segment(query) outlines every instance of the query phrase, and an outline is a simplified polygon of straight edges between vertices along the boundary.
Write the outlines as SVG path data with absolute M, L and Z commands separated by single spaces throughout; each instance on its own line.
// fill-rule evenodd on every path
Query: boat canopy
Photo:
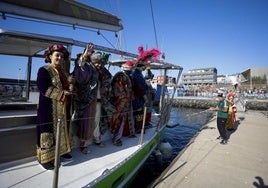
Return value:
M 0 29 L 0 54 L 8 55 L 27 56 L 35 57 L 41 51 L 45 50 L 51 43 L 55 43 L 59 42 L 65 45 L 68 45 L 73 44 L 73 40 L 69 38 L 58 37 L 45 35 L 30 33 L 13 31 L 9 31 Z
M 61 43 L 67 46 L 68 50 L 70 50 L 72 46 L 85 47 L 88 43 L 68 38 L 31 33 L 15 31 L 9 31 L 0 29 L 0 54 L 7 55 L 23 56 L 28 57 L 27 79 L 26 90 L 26 98 L 29 99 L 29 90 L 31 77 L 32 57 L 44 57 L 44 55 L 39 53 L 44 50 L 52 43 Z M 151 69 L 156 69 L 160 70 L 162 69 L 166 71 L 169 70 L 179 70 L 178 78 L 180 78 L 180 74 L 183 69 L 182 67 L 177 65 L 168 63 L 161 60 L 156 60 L 158 61 L 153 61 L 149 62 Z M 110 53 L 117 54 L 124 58 L 137 58 L 139 55 L 127 52 L 109 48 L 93 44 L 95 49 Z M 128 60 L 126 59 L 125 60 L 111 61 L 110 60 L 109 65 L 120 66 Z
M 67 48 L 70 52 L 72 46 L 85 47 L 88 43 L 70 39 L 72 38 L 67 38 L 55 36 L 37 34 L 24 32 L 14 31 L 9 31 L 0 29 L 0 54 L 7 55 L 21 56 L 28 57 L 27 75 L 26 88 L 26 97 L 29 101 L 29 92 L 31 76 L 32 57 L 44 57 L 44 55 L 39 53 L 47 48 L 50 44 L 55 43 L 61 43 L 67 46 Z M 138 55 L 122 51 L 101 46 L 93 44 L 95 49 L 123 56 L 134 57 Z
M 106 12 L 86 5 L 73 0 L 45 0 L 47 1 L 39 0 L 0 0 L 0 11 L 2 12 L 2 16 L 5 20 L 5 14 L 11 14 L 19 16 L 27 17 L 44 20 L 72 25 L 74 27 L 79 26 L 93 28 L 100 30 L 105 30 L 110 31 L 117 32 L 123 29 L 120 19 L 114 15 Z
M 9 55 L 25 56 L 32 57 L 43 57 L 43 55 L 38 55 L 38 53 L 46 49 L 50 44 L 55 43 L 61 43 L 67 46 L 73 46 L 84 47 L 88 44 L 87 43 L 69 38 L 61 37 L 57 36 L 45 35 L 18 31 L 4 30 L 0 28 L 0 54 Z M 99 50 L 128 57 L 137 57 L 137 55 L 132 53 L 127 52 L 98 45 L 94 44 L 94 49 Z

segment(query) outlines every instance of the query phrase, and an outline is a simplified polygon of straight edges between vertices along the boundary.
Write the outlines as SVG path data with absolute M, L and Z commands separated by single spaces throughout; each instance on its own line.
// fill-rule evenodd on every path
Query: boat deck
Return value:
M 143 145 L 138 145 L 141 134 L 137 134 L 135 138 L 122 137 L 123 146 L 118 147 L 113 145 L 108 131 L 104 137 L 109 138 L 104 141 L 105 147 L 100 147 L 94 144 L 89 146 L 90 153 L 86 155 L 81 153 L 78 148 L 74 148 L 71 153 L 73 157 L 73 161 L 61 161 L 61 165 L 59 169 L 58 183 L 58 187 L 84 187 L 101 175 L 106 171 L 106 174 L 120 163 L 124 163 L 125 160 L 136 153 L 141 148 L 156 134 L 156 126 L 146 129 L 143 139 Z M 25 159 L 7 163 L 0 164 L 0 177 L 1 187 L 47 187 L 52 187 L 53 184 L 54 170 L 46 170 L 37 162 L 36 157 L 31 157 Z M 152 124 L 157 125 L 159 117 L 153 115 Z

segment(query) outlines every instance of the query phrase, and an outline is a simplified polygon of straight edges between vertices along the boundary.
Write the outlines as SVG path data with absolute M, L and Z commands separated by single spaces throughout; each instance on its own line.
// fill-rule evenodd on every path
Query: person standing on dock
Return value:
M 72 156 L 68 153 L 71 151 L 72 143 L 72 137 L 71 128 L 69 122 L 71 115 L 71 95 L 73 95 L 71 84 L 69 79 L 69 75 L 64 69 L 65 63 L 69 61 L 69 53 L 65 47 L 61 44 L 51 44 L 45 52 L 45 62 L 51 64 L 46 66 L 39 68 L 37 75 L 37 86 L 40 92 L 39 97 L 39 102 L 37 112 L 37 157 L 38 161 L 44 168 L 49 170 L 54 169 L 54 163 L 56 143 L 55 144 L 57 126 L 61 126 L 61 132 L 60 157 L 67 159 L 72 159 Z
M 217 112 L 217 126 L 220 136 L 216 139 L 222 139 L 221 142 L 221 144 L 226 144 L 228 143 L 228 139 L 226 127 L 227 117 L 228 119 L 228 113 L 229 103 L 228 101 L 224 99 L 223 93 L 219 93 L 218 96 L 219 101 L 217 107 L 211 107 L 210 110 L 218 111 Z
M 228 112 L 229 114 L 226 124 L 226 129 L 229 131 L 233 131 L 235 130 L 234 125 L 235 127 L 236 117 L 236 113 L 237 111 L 236 106 L 234 102 L 234 100 L 235 94 L 231 92 L 231 94 L 230 92 L 227 96 L 227 98 L 229 102 L 229 108 Z

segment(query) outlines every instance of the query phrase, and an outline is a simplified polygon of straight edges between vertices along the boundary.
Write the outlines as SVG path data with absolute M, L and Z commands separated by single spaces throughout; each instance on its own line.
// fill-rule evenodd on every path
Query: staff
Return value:
M 141 132 L 139 143 L 139 145 L 141 145 L 143 141 L 143 137 L 144 133 L 145 123 L 147 110 L 147 106 L 144 106 L 144 111 L 143 120 Z
M 57 129 L 56 140 L 55 157 L 54 164 L 55 168 L 54 171 L 53 184 L 53 188 L 57 188 L 58 186 L 58 176 L 59 172 L 60 158 L 60 148 L 61 132 L 61 123 L 62 119 L 58 119 Z

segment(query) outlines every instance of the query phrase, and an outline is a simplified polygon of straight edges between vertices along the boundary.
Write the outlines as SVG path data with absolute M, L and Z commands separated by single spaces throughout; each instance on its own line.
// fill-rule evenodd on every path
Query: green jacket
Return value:
M 228 118 L 228 111 L 227 109 L 227 112 L 224 112 L 220 110 L 224 108 L 224 107 L 228 109 L 228 108 L 229 104 L 230 103 L 226 100 L 222 100 L 224 101 L 219 101 L 218 105 L 219 111 L 217 113 L 217 117 L 224 118 Z

